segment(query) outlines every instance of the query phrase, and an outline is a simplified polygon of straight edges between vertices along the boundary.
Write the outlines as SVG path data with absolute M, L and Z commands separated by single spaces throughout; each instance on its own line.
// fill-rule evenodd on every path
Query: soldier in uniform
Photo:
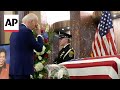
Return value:
M 72 36 L 66 33 L 61 32 L 63 33 L 59 34 L 59 41 L 60 47 L 62 47 L 59 52 L 58 55 L 58 56 L 59 57 L 55 58 L 54 63 L 57 64 L 67 61 L 72 60 L 70 59 L 74 59 L 74 49 L 71 47 L 70 43 L 70 39 Z

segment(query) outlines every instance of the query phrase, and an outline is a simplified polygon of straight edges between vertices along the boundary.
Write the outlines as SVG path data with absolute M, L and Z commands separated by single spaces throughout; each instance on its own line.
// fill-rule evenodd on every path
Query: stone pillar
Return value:
M 53 61 L 54 61 L 57 56 L 58 58 L 59 48 L 59 39 L 53 31 L 53 34 L 52 41 L 53 39 L 52 44 L 52 56 L 51 54 L 52 58 L 51 59 L 51 63 L 53 63 Z
M 94 39 L 95 32 L 97 27 L 96 24 L 95 24 L 93 19 L 90 13 L 87 13 L 87 11 L 70 11 L 70 17 L 71 27 L 72 41 L 72 45 L 75 50 L 76 54 L 75 52 L 75 59 L 80 58 L 92 57 L 91 56 L 92 46 L 92 42 Z
M 81 53 L 80 46 L 80 42 L 81 40 L 80 35 L 81 37 L 80 32 L 80 11 L 70 11 L 70 23 L 72 38 L 72 47 L 74 48 L 75 52 L 75 59 L 81 58 L 80 57 L 80 51 Z
M 94 39 L 96 30 L 97 29 L 97 25 L 98 24 L 94 23 L 94 20 L 91 13 L 89 13 L 86 11 L 80 11 L 80 16 L 81 24 L 80 22 L 81 30 L 80 28 L 81 36 L 81 50 L 80 48 L 81 51 L 80 56 L 83 58 L 87 57 L 91 57 L 92 47 L 92 43 Z

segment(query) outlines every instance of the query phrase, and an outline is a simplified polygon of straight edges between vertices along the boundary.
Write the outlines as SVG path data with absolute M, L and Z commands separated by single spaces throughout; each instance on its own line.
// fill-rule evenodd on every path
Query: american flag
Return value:
M 113 24 L 110 11 L 103 11 L 102 14 L 101 18 L 99 23 L 95 34 L 95 38 L 92 44 L 92 48 L 93 56 L 95 57 L 99 56 L 112 55 L 117 55 L 117 51 L 115 42 L 114 33 Z
M 120 55 L 112 55 L 114 56 L 111 56 L 107 57 L 109 56 L 97 57 L 89 58 L 79 59 L 75 61 L 64 62 L 59 64 L 60 65 L 64 65 L 66 67 L 70 77 L 70 79 L 120 79 Z

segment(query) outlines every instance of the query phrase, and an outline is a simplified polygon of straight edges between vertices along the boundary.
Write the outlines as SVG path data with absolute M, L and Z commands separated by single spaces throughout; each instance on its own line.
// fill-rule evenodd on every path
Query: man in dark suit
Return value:
M 63 48 L 59 51 L 58 56 L 59 57 L 55 58 L 54 63 L 57 64 L 67 61 L 72 60 L 70 59 L 74 59 L 74 50 L 71 46 L 70 43 L 70 39 L 72 36 L 71 35 L 64 32 L 60 32 L 59 37 L 59 43 L 60 45 L 59 46 Z
M 20 24 L 19 28 L 19 32 L 13 32 L 10 37 L 10 68 L 9 72 L 11 80 L 12 79 L 30 79 L 30 75 L 34 73 L 34 69 L 33 65 L 34 67 L 33 54 L 33 49 L 34 49 L 39 52 L 43 51 L 42 50 L 43 44 L 43 40 L 42 38 L 40 29 L 38 25 L 38 18 L 35 14 L 31 13 L 27 14 L 22 20 L 22 24 Z M 38 41 L 36 41 L 36 39 L 34 37 L 32 30 L 35 30 L 38 36 Z

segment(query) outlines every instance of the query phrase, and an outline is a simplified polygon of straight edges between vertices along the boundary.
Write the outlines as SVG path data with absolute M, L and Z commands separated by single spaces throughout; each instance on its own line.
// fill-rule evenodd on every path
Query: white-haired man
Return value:
M 43 44 L 43 40 L 41 34 L 40 28 L 38 24 L 38 18 L 35 14 L 31 13 L 30 13 L 25 16 L 24 16 L 22 20 L 22 24 L 20 24 L 19 28 L 19 32 L 13 32 L 10 37 L 10 68 L 9 72 L 11 80 L 12 79 L 30 79 L 30 75 L 34 73 L 34 67 L 33 69 L 34 64 L 33 57 L 33 49 L 34 49 L 39 52 L 42 51 Z M 35 30 L 38 36 L 38 41 L 36 41 L 32 32 L 32 30 Z

